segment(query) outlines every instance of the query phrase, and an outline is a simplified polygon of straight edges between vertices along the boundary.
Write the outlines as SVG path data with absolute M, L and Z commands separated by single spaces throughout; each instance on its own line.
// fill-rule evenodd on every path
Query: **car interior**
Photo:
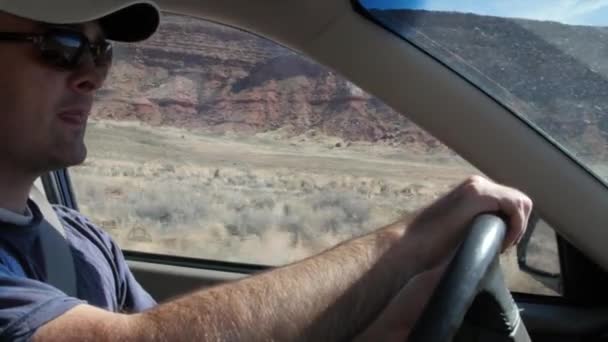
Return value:
M 557 232 L 561 279 L 561 297 L 511 292 L 531 341 L 599 341 L 608 339 L 608 296 L 606 292 L 608 261 L 608 231 L 604 228 L 608 220 L 608 189 L 605 182 L 558 145 L 526 118 L 514 114 L 510 109 L 432 56 L 367 16 L 358 2 L 348 0 L 264 1 L 227 0 L 223 1 L 196 0 L 157 0 L 163 11 L 202 19 L 243 30 L 268 39 L 300 53 L 340 74 L 367 92 L 378 98 L 438 139 L 493 180 L 521 189 L 533 199 L 535 212 Z M 200 259 L 125 250 L 129 265 L 139 282 L 160 302 L 203 287 L 237 279 L 268 269 L 267 265 Z M 78 209 L 78 199 L 68 170 L 61 170 L 42 177 L 43 187 L 49 202 Z M 501 341 L 477 331 L 473 334 L 460 340 Z M 465 319 L 466 307 L 457 313 L 448 314 L 444 306 L 436 315 L 441 316 L 458 315 L 457 326 Z M 525 341 L 523 337 L 503 336 L 504 340 Z M 502 314 L 483 312 L 478 317 L 488 317 Z M 439 322 L 433 321 L 430 328 L 436 328 Z

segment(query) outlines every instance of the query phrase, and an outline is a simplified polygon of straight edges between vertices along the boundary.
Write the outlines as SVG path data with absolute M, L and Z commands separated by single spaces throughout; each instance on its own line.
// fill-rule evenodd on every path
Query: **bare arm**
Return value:
M 192 341 L 263 341 L 272 340 L 291 341 L 300 340 L 304 341 L 319 340 L 331 341 L 347 339 L 356 335 L 376 317 L 409 278 L 415 274 L 415 248 L 394 248 L 406 242 L 400 238 L 405 230 L 389 227 L 338 246 L 320 255 L 295 264 L 231 283 L 203 290 L 162 305 L 150 311 L 136 315 L 124 315 L 112 314 L 87 306 L 80 306 L 42 328 L 37 335 L 39 341 L 61 337 L 62 341 L 79 340 L 99 340 Z
M 145 313 L 134 315 L 111 314 L 88 306 L 80 306 L 44 326 L 35 336 L 37 341 L 60 339 L 64 341 L 89 340 L 113 340 L 180 341 L 192 340 L 213 341 L 324 340 L 328 341 L 352 339 L 372 322 L 411 277 L 443 260 L 456 244 L 469 220 L 479 213 L 501 209 L 522 223 L 528 218 L 519 210 L 522 194 L 510 193 L 503 188 L 494 189 L 496 193 L 487 190 L 488 184 L 476 178 L 464 183 L 451 193 L 426 210 L 408 227 L 400 222 L 363 237 L 344 243 L 326 252 L 298 263 L 231 283 L 203 290 L 162 305 Z M 525 225 L 512 228 L 509 244 L 516 239 Z

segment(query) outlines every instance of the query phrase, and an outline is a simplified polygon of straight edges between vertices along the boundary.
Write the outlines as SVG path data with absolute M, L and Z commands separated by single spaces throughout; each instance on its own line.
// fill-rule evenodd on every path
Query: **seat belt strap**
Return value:
M 55 211 L 44 195 L 35 184 L 31 189 L 30 197 L 39 208 L 43 216 L 39 228 L 43 255 L 46 268 L 47 278 L 47 283 L 59 289 L 69 296 L 73 297 L 77 296 L 76 276 L 73 258 L 68 241 L 66 239 L 66 235 L 64 227 Z

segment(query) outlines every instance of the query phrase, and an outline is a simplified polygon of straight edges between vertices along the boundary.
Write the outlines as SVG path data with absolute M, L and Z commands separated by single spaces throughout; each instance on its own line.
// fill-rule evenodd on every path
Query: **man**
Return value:
M 193 293 L 158 306 L 133 278 L 119 249 L 105 233 L 75 211 L 60 207 L 55 208 L 64 225 L 77 271 L 78 298 L 72 298 L 47 284 L 39 237 L 41 213 L 27 197 L 35 179 L 48 171 L 81 163 L 87 155 L 83 140 L 86 123 L 95 92 L 102 86 L 111 63 L 111 48 L 105 39 L 135 41 L 147 38 L 156 29 L 159 17 L 156 7 L 147 1 L 127 0 L 0 0 L 0 141 L 0 180 L 2 188 L 0 197 L 0 283 L 0 340 L 69 341 L 191 341 L 263 341 L 404 340 L 416 320 L 452 251 L 465 234 L 466 225 L 479 213 L 501 211 L 509 217 L 510 228 L 505 243 L 505 248 L 516 242 L 524 231 L 532 206 L 530 199 L 516 190 L 495 184 L 481 177 L 471 177 L 418 215 L 411 223 L 399 222 L 347 242 L 306 260 L 244 279 Z

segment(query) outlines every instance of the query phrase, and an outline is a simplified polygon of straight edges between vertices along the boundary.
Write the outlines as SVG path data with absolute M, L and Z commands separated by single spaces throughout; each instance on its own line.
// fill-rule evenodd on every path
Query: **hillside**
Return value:
M 403 22 L 414 23 L 415 29 L 392 26 L 398 31 L 435 55 L 440 55 L 452 67 L 478 84 L 485 90 L 533 121 L 552 135 L 561 137 L 560 142 L 574 146 L 588 156 L 605 154 L 608 131 L 608 80 L 608 28 L 565 25 L 553 22 L 501 18 L 459 13 L 416 11 L 394 11 L 374 11 L 384 22 Z
M 283 134 L 296 135 L 311 131 L 342 138 L 347 141 L 378 141 L 428 150 L 440 148 L 437 141 L 412 125 L 407 119 L 327 69 L 263 39 L 222 26 L 183 17 L 167 16 L 160 32 L 147 42 L 134 46 L 120 46 L 116 63 L 107 86 L 99 95 L 101 102 L 93 116 L 99 118 L 121 120 L 139 119 L 154 125 L 165 125 L 221 132 L 232 131 L 246 134 L 280 129 Z M 605 151 L 608 134 L 608 80 L 608 29 L 565 25 L 556 23 L 492 17 L 456 13 L 387 10 L 374 12 L 385 22 L 409 23 L 414 25 L 395 25 L 397 30 L 434 54 L 441 54 L 459 72 L 472 79 L 490 93 L 528 117 L 551 133 L 564 138 L 562 142 L 577 145 L 582 141 L 594 142 L 579 148 L 587 154 L 597 156 Z

